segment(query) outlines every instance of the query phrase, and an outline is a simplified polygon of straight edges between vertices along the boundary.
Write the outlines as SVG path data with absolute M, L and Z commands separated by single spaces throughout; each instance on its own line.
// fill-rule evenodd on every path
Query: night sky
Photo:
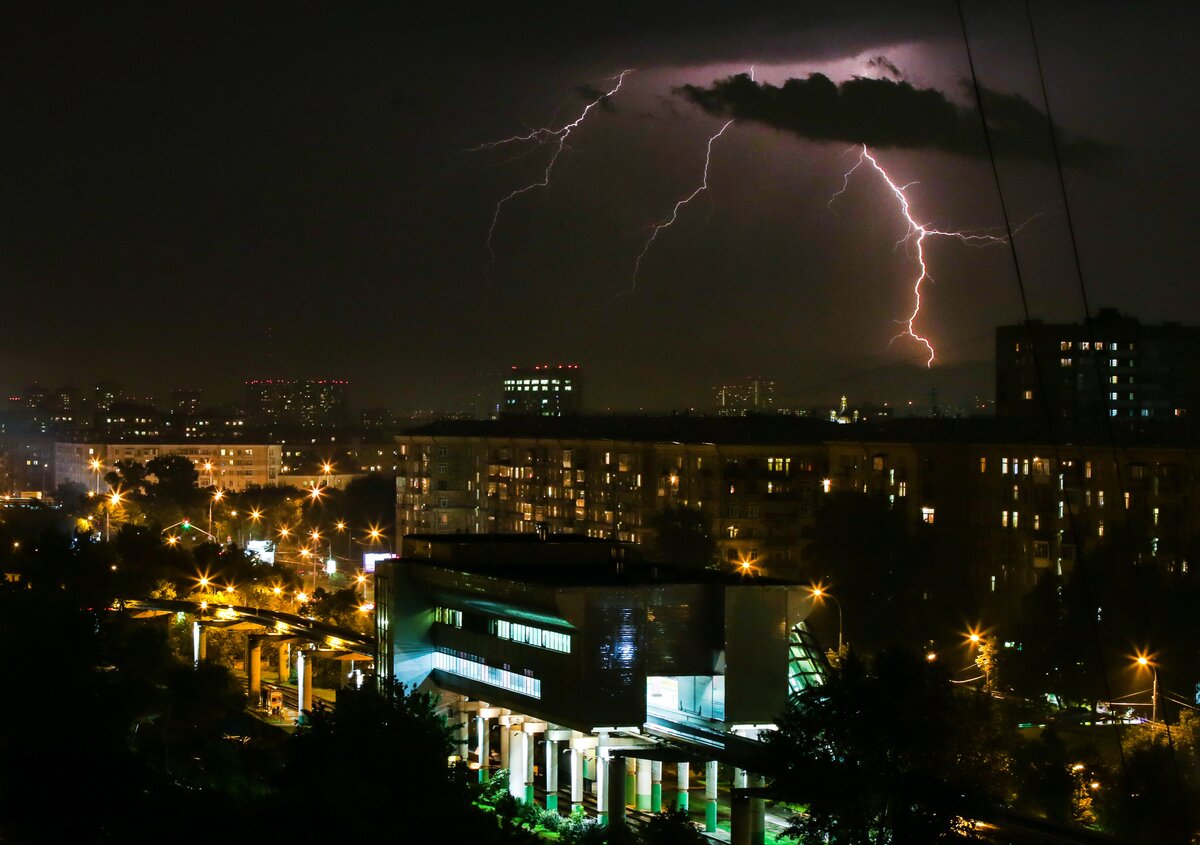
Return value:
M 877 176 L 860 169 L 831 209 L 827 204 L 855 159 L 853 133 L 868 133 L 879 160 L 908 190 L 915 218 L 934 227 L 975 229 L 1003 222 L 974 107 L 956 8 L 949 2 L 789 4 L 490 5 L 485 11 L 447 3 L 422 11 L 349 11 L 336 4 L 245 9 L 197 3 L 45 9 L 5 28 L 1 269 L 4 284 L 2 388 L 112 378 L 147 392 L 194 385 L 231 398 L 246 377 L 349 377 L 355 404 L 438 409 L 462 404 L 480 380 L 515 363 L 573 361 L 586 368 L 592 408 L 659 409 L 707 405 L 712 383 L 749 374 L 775 377 L 784 403 L 811 406 L 846 390 L 855 401 L 924 399 L 933 385 L 950 402 L 991 395 L 993 326 L 1023 317 L 1009 249 L 927 240 L 931 274 L 918 326 L 940 351 L 932 371 L 912 341 L 888 342 L 912 304 L 913 257 L 894 244 L 905 232 L 897 203 Z M 1186 4 L 1033 4 L 1054 117 L 1069 143 L 1066 174 L 1091 306 L 1115 306 L 1151 321 L 1200 322 L 1194 279 L 1197 187 L 1194 22 Z M 1040 214 L 1016 238 L 1034 316 L 1057 321 L 1083 317 L 1022 2 L 965 3 L 980 80 L 1004 111 L 996 137 L 1005 196 L 1016 223 Z M 541 178 L 554 146 L 512 145 L 470 153 L 480 143 L 570 122 L 624 68 L 633 68 L 617 95 L 589 112 L 557 162 L 549 186 L 517 197 L 501 211 L 491 261 L 485 241 L 497 199 Z M 699 185 L 707 140 L 730 116 L 738 119 L 714 144 L 708 187 L 653 244 L 631 293 L 632 267 L 651 228 Z

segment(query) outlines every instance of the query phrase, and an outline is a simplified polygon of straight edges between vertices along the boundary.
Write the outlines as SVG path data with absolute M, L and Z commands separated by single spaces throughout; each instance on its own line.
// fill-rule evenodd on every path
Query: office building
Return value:
M 504 379 L 500 414 L 515 416 L 538 416 L 559 417 L 579 414 L 581 406 L 579 368 L 577 364 L 544 364 L 523 368 L 514 366 Z

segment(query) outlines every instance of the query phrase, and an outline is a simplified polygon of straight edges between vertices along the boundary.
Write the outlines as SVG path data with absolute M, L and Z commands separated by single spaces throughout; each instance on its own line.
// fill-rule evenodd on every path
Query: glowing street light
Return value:
M 106 519 L 105 520 L 105 539 L 107 543 L 110 538 L 110 518 L 112 508 L 121 504 L 122 500 L 122 493 L 118 490 L 112 490 L 107 498 L 108 507 L 105 510 Z
M 169 546 L 174 547 L 179 541 L 179 537 L 176 535 L 171 535 L 167 537 L 166 541 Z
M 102 466 L 102 463 L 99 458 L 93 458 L 87 463 L 95 475 L 95 489 L 93 495 L 98 497 L 99 493 L 99 483 Z
M 1152 672 L 1152 711 L 1151 722 L 1157 722 L 1159 694 L 1159 687 L 1157 665 L 1153 658 L 1153 655 L 1140 651 L 1136 654 L 1135 662 L 1139 670 L 1148 669 Z
M 838 610 L 838 654 L 842 653 L 844 640 L 843 627 L 843 611 L 840 603 L 823 585 L 818 583 L 810 587 L 811 594 L 814 600 L 821 600 L 828 599 L 834 602 Z
M 217 489 L 210 500 L 208 518 L 208 532 L 211 536 L 212 529 L 213 509 L 215 503 L 221 501 L 224 495 L 223 491 Z

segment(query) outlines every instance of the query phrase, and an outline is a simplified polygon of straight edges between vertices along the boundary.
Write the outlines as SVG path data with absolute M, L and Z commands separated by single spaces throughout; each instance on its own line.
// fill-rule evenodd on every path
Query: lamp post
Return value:
M 222 499 L 224 494 L 220 489 L 214 492 L 209 504 L 208 523 L 208 532 L 211 537 L 212 530 L 213 510 L 214 504 Z
M 843 626 L 843 613 L 841 603 L 821 585 L 815 585 L 810 588 L 813 598 L 819 600 L 828 598 L 833 601 L 837 608 L 838 612 L 838 653 L 841 654 L 844 645 Z
M 1143 669 L 1147 668 L 1151 671 L 1152 677 L 1152 702 L 1151 700 L 1152 712 L 1151 721 L 1156 723 L 1158 718 L 1159 685 L 1158 678 L 1157 665 L 1147 654 L 1138 654 L 1136 658 L 1136 663 L 1138 667 Z
M 102 463 L 98 458 L 91 458 L 88 465 L 95 475 L 95 482 L 94 495 L 99 496 L 99 485 Z
M 252 509 L 249 514 L 250 518 L 255 526 L 261 520 L 262 512 L 256 509 Z M 254 527 L 252 524 L 251 531 L 251 540 L 253 540 Z
M 110 539 L 110 521 L 111 511 L 113 507 L 121 504 L 122 494 L 118 491 L 112 491 L 108 499 L 107 506 L 105 510 L 106 514 L 105 527 L 105 540 L 107 543 Z
M 346 533 L 347 537 L 347 560 L 349 563 L 352 559 L 352 532 L 347 531 L 347 523 L 343 520 L 338 520 L 335 524 L 336 530 L 340 533 Z

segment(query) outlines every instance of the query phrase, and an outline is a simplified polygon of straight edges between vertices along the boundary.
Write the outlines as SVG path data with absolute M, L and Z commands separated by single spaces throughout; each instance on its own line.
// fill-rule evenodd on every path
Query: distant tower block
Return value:
M 504 379 L 502 400 L 500 410 L 503 415 L 520 416 L 572 416 L 580 413 L 580 385 L 579 366 L 575 364 L 541 364 L 530 367 L 513 367 Z

